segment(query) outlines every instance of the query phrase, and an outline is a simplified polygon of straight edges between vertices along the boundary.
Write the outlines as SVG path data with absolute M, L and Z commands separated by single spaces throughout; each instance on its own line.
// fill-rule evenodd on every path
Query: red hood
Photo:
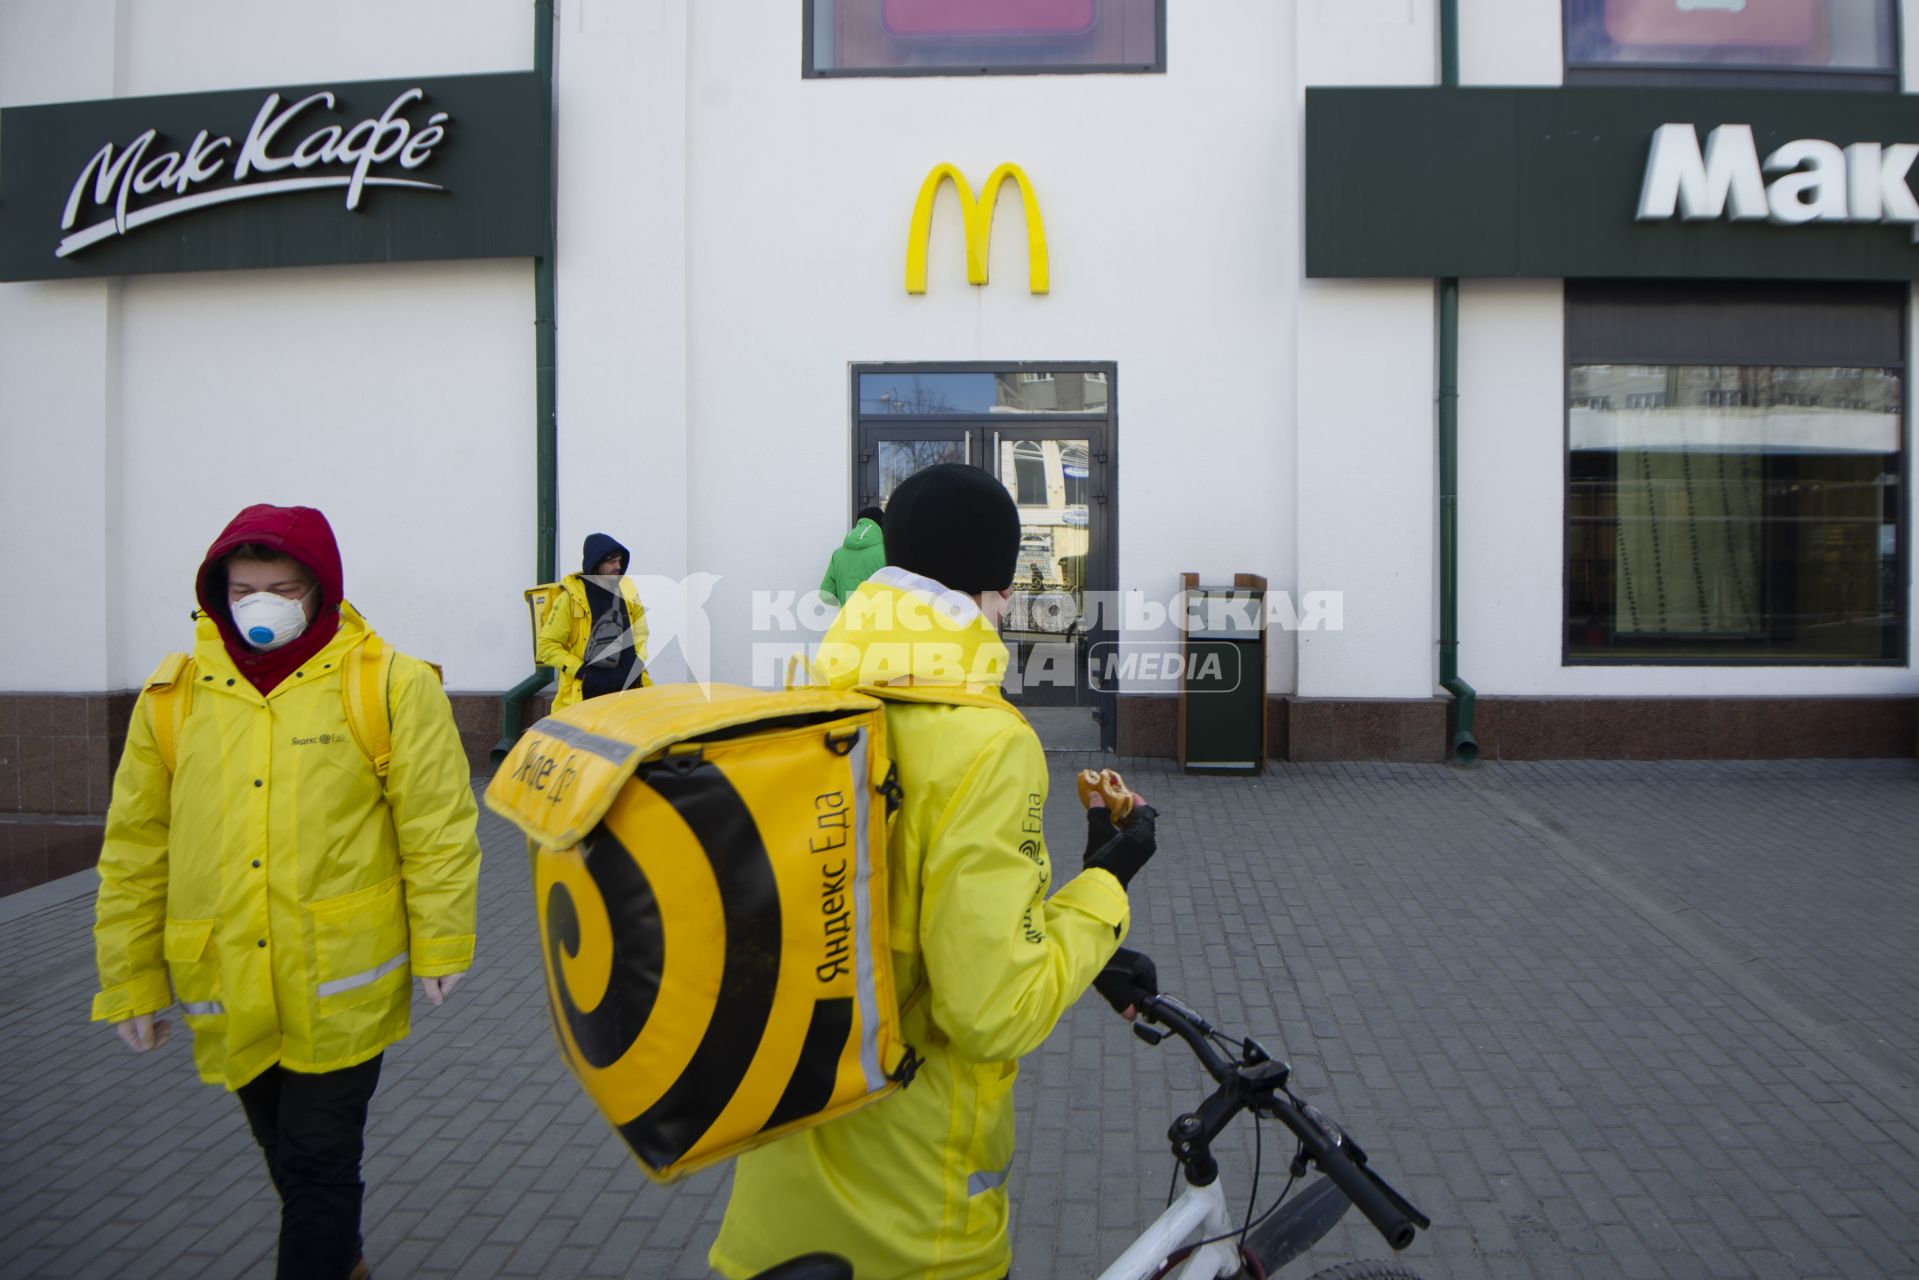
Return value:
M 197 575 L 196 593 L 202 612 L 217 623 L 229 655 L 261 692 L 266 693 L 329 642 L 338 629 L 339 605 L 343 598 L 343 573 L 337 542 L 326 518 L 318 509 L 257 504 L 239 512 L 210 547 Z M 228 606 L 224 557 L 247 543 L 269 547 L 299 561 L 315 574 L 321 593 L 320 607 L 309 627 L 292 643 L 271 652 L 256 651 L 239 636 Z

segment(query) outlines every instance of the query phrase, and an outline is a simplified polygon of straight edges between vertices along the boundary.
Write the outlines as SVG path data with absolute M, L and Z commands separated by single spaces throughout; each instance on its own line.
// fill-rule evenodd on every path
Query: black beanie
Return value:
M 885 550 L 888 564 L 932 579 L 949 588 L 967 594 L 1007 589 L 1014 578 L 1020 537 L 1019 511 L 1005 486 L 983 469 L 965 464 L 941 464 L 914 473 L 895 489 L 885 509 Z

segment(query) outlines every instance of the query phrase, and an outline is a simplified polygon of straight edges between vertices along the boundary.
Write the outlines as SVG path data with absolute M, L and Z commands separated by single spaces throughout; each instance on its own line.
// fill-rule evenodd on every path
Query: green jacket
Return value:
M 820 591 L 836 603 L 843 603 L 861 583 L 886 564 L 881 527 L 868 518 L 862 518 L 855 524 L 832 554 L 828 568 L 820 586 Z

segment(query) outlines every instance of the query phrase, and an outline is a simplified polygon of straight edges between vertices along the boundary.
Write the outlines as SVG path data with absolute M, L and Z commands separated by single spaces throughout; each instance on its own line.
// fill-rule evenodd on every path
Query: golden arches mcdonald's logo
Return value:
M 988 249 L 995 207 L 1001 187 L 1009 180 L 1018 186 L 1023 200 L 1029 256 L 1029 288 L 1034 295 L 1049 293 L 1049 269 L 1046 239 L 1040 209 L 1029 179 L 1018 166 L 1007 162 L 995 169 L 986 181 L 977 200 L 967 178 L 950 162 L 936 165 L 924 179 L 915 204 L 910 224 L 905 273 L 905 290 L 910 294 L 926 293 L 926 264 L 934 202 L 943 183 L 950 179 L 960 199 L 966 244 L 967 280 L 976 286 L 988 283 Z

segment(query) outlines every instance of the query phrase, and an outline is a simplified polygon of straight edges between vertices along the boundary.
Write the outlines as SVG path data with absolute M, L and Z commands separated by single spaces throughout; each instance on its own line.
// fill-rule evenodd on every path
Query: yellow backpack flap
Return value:
M 652 1179 L 666 1181 L 865 1105 L 909 1080 L 917 1060 L 902 1039 L 888 943 L 886 853 L 888 823 L 900 795 L 886 750 L 883 706 L 860 693 L 819 689 L 768 691 L 722 685 L 674 684 L 589 699 L 535 724 L 517 743 L 486 790 L 487 805 L 527 834 L 555 1037 L 569 1067 Z
M 387 776 L 391 756 L 390 677 L 396 651 L 376 634 L 369 632 L 365 641 L 348 652 L 342 668 L 342 695 L 349 732 L 382 780 Z M 177 653 L 166 656 L 144 687 L 144 704 L 159 756 L 170 775 L 175 772 L 181 735 L 191 707 L 197 666 L 191 654 Z M 440 666 L 428 663 L 429 667 L 444 681 Z
M 565 594 L 563 585 L 559 582 L 548 582 L 528 589 L 523 593 L 529 612 L 533 656 L 536 666 L 539 662 L 538 653 L 541 633 L 553 607 Z

